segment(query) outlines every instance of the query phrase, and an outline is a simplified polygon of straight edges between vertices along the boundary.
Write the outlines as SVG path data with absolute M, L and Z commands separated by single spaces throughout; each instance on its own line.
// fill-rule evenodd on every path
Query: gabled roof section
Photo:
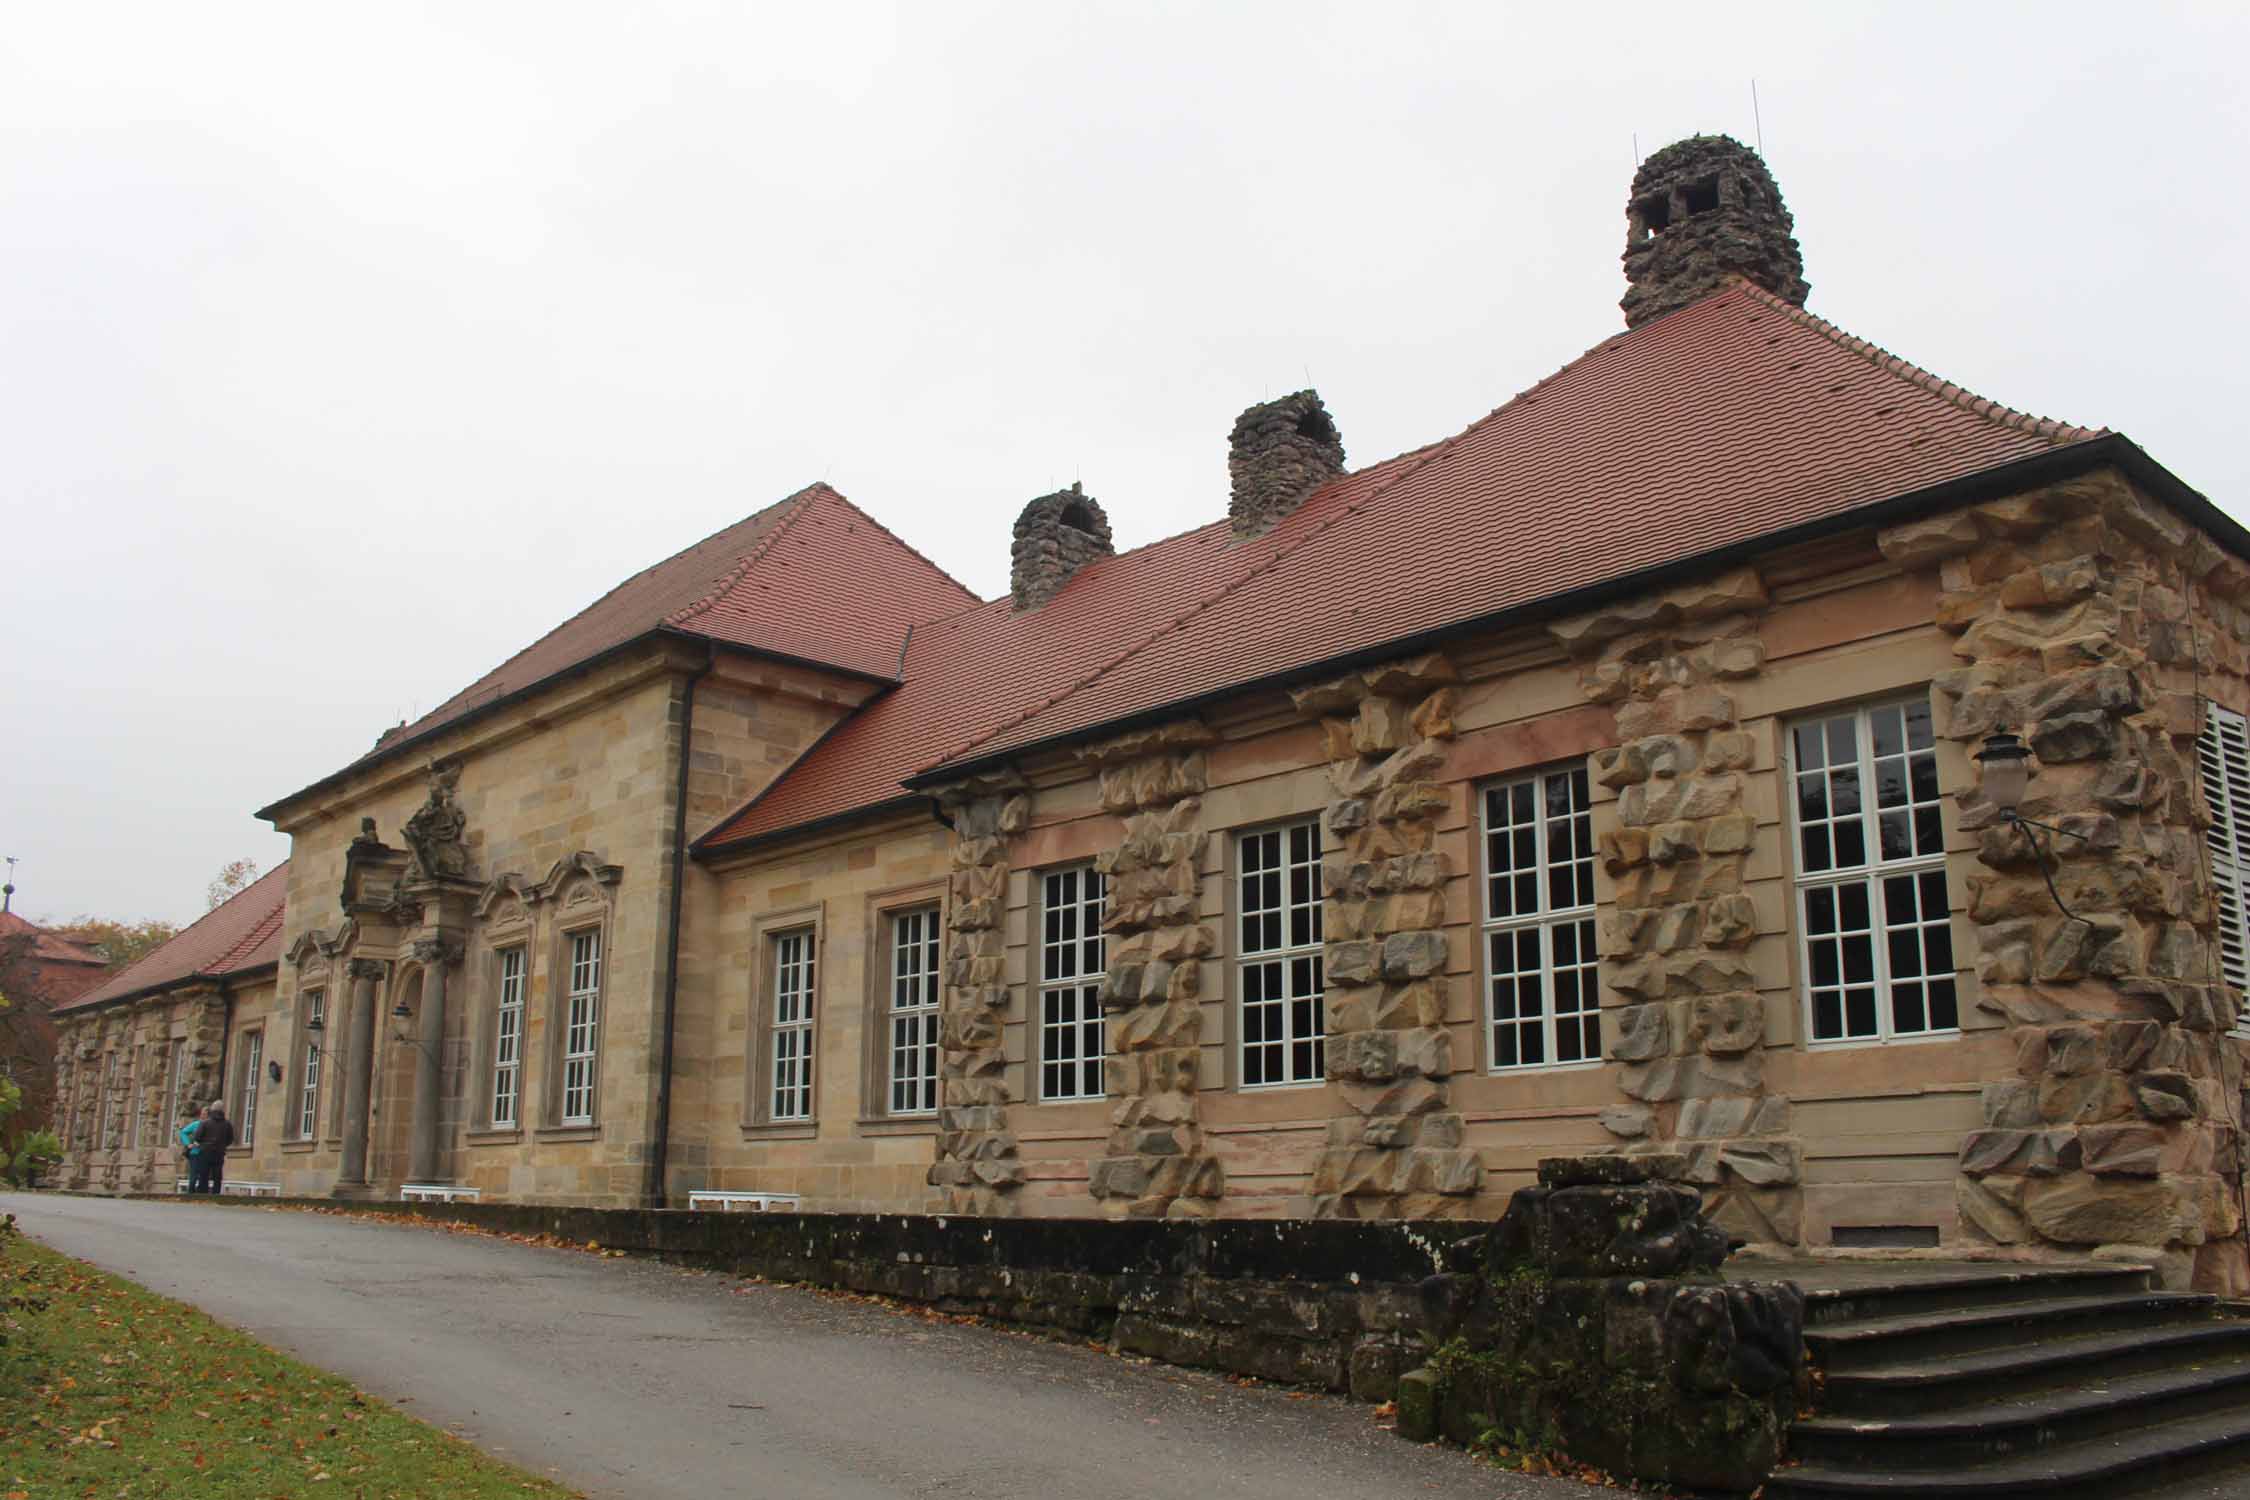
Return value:
M 903 666 L 904 683 L 846 720 L 761 797 L 697 842 L 702 850 L 767 837 L 901 797 L 907 784 L 1335 659 L 1504 614 L 1874 506 L 2103 436 L 2101 431 L 2033 418 L 1972 395 L 1747 283 L 1739 281 L 1699 303 L 1609 339 L 1454 437 L 1324 485 L 1263 538 L 1236 542 L 1223 522 L 1085 566 L 1039 610 L 1013 612 L 1002 602 L 918 628 Z
M 894 680 L 908 630 L 920 622 L 977 605 L 977 597 L 823 482 L 810 486 L 635 575 L 422 717 L 386 732 L 371 750 L 336 775 L 354 770 L 657 630 L 683 634 L 885 681 Z
M 285 861 L 103 985 L 54 1008 L 59 1015 L 108 1002 L 159 991 L 194 979 L 219 978 L 274 966 L 279 961 L 289 862 Z

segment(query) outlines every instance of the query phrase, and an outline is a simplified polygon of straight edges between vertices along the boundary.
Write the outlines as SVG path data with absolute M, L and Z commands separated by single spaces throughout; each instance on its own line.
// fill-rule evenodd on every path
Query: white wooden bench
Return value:
M 725 1212 L 761 1212 L 794 1211 L 799 1207 L 799 1194 L 706 1190 L 695 1190 L 689 1194 L 688 1206 L 691 1211 L 701 1209 Z
M 476 1188 L 445 1184 L 421 1183 L 408 1183 L 401 1186 L 399 1196 L 402 1201 L 448 1203 L 456 1201 L 476 1202 L 480 1200 L 481 1190 Z
M 254 1197 L 280 1197 L 281 1191 L 279 1183 L 238 1180 L 224 1180 L 221 1189 L 223 1195 Z M 175 1180 L 175 1194 L 187 1195 L 189 1186 L 189 1179 L 182 1177 Z

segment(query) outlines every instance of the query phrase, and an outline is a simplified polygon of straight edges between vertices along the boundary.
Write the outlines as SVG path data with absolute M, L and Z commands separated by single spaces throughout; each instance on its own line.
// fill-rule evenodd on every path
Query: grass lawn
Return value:
M 12 1316 L 16 1329 L 0 1347 L 0 1500 L 48 1500 L 52 1497 L 222 1497 L 226 1500 L 335 1496 L 337 1500 L 450 1500 L 454 1497 L 566 1500 L 576 1493 L 486 1456 L 453 1437 L 396 1411 L 340 1379 L 290 1359 L 192 1309 L 10 1233 L 0 1232 L 0 1335 Z M 7 1311 L 16 1296 L 45 1300 L 44 1310 Z

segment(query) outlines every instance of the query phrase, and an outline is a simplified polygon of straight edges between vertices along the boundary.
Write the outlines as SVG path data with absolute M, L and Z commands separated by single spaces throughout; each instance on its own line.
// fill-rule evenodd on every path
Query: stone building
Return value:
M 1031 1215 L 1490 1216 L 1544 1155 L 1680 1150 L 1720 1221 L 1741 1238 L 1784 1246 L 1963 1244 L 2151 1256 L 2173 1280 L 2242 1290 L 2240 995 L 2250 834 L 2250 536 L 2119 433 L 2030 417 L 1968 392 L 1813 316 L 1789 215 L 1764 164 L 1734 141 L 1697 137 L 1644 162 L 1627 200 L 1627 327 L 1453 437 L 1354 471 L 1337 420 L 1309 390 L 1250 409 L 1232 429 L 1229 516 L 1122 554 L 1100 503 L 1077 488 L 1031 501 L 1012 530 L 1010 595 L 981 604 L 840 494 L 816 485 L 644 572 L 368 755 L 263 810 L 294 841 L 275 981 L 236 995 L 227 1056 L 279 1063 L 264 1127 L 235 1171 L 295 1193 L 395 1193 L 408 1184 L 557 1203 L 685 1205 L 692 1193 L 785 1194 L 802 1207 Z M 2037 757 L 2019 820 L 1987 797 L 1976 755 L 2009 732 Z M 109 1054 L 91 1040 L 71 1049 L 78 1080 Z
M 175 1132 L 205 1105 L 222 1097 L 244 1135 L 246 1155 L 272 1134 L 275 1124 L 260 1042 L 231 1043 L 237 1013 L 258 1014 L 269 1008 L 277 982 L 287 863 L 263 876 L 122 972 L 54 1009 L 60 1039 L 57 1052 L 55 1126 L 67 1153 L 55 1180 L 62 1186 L 103 1191 L 170 1191 L 184 1176 Z

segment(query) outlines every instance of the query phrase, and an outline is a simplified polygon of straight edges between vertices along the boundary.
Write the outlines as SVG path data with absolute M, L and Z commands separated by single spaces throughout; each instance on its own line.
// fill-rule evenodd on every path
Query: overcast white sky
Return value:
M 642 566 L 822 476 L 988 598 L 1005 587 L 1009 524 L 1026 499 L 1081 477 L 1129 547 L 1223 512 L 1227 427 L 1245 404 L 1316 383 L 1359 465 L 1453 432 L 1614 331 L 1632 153 L 1702 130 L 1755 140 L 1754 76 L 1768 157 L 1796 217 L 1817 313 L 1988 395 L 2037 412 L 2120 428 L 2231 512 L 2250 515 L 2241 433 L 2250 131 L 2237 73 L 2250 33 L 2239 5 L 1540 6 L 1401 4 L 989 5 L 16 5 L 0 53 L 0 830 L 29 915 L 192 918 L 221 863 L 288 852 L 252 810 L 329 772 Z

